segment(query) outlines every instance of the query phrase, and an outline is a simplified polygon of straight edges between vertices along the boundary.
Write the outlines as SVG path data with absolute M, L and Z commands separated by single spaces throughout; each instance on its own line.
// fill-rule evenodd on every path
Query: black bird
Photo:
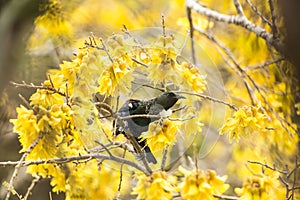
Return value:
M 157 97 L 149 100 L 144 100 L 130 99 L 119 109 L 118 113 L 120 117 L 123 117 L 135 115 L 158 115 L 161 111 L 170 109 L 178 100 L 185 97 L 176 94 L 172 92 L 165 92 Z M 159 119 L 160 118 L 138 117 L 126 119 L 117 122 L 116 127 L 116 135 L 120 134 L 124 134 L 126 137 L 125 130 L 129 130 L 136 140 L 140 146 L 145 152 L 147 161 L 156 164 L 157 162 L 155 158 L 144 140 L 140 141 L 139 137 L 140 137 L 142 133 L 147 131 L 150 123 Z

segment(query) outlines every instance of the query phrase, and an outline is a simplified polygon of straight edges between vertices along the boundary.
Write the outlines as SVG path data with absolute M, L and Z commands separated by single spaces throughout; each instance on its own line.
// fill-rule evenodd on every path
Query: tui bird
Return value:
M 176 94 L 172 92 L 165 92 L 157 97 L 149 100 L 144 100 L 130 99 L 119 109 L 118 113 L 120 117 L 124 117 L 134 115 L 158 115 L 161 111 L 165 110 L 166 111 L 172 107 L 178 100 L 185 97 Z M 146 144 L 144 140 L 140 142 L 139 138 L 143 132 L 148 131 L 149 124 L 154 121 L 160 119 L 156 117 L 155 118 L 145 117 L 135 117 L 133 118 L 126 119 L 117 122 L 116 127 L 116 135 L 120 134 L 124 134 L 126 137 L 125 130 L 129 130 L 136 140 L 140 146 L 146 153 L 146 157 L 147 161 L 156 164 L 157 162 L 150 149 Z

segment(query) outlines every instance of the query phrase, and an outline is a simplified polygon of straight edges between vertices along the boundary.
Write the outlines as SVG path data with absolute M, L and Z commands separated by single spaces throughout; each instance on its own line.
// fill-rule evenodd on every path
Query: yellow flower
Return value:
M 84 200 L 95 199 L 113 199 L 117 194 L 118 187 L 119 183 L 119 170 L 114 169 L 107 165 L 103 164 L 99 167 L 97 161 L 93 160 L 83 164 L 78 165 L 72 164 L 73 165 L 68 165 L 69 169 L 69 174 L 66 180 L 66 200 L 80 199 Z M 126 189 L 126 184 L 128 184 L 127 179 L 128 181 L 127 177 L 124 173 L 123 176 L 122 189 Z
M 238 141 L 240 137 L 240 135 L 245 136 L 252 133 L 256 131 L 261 132 L 265 131 L 265 123 L 266 119 L 265 115 L 260 112 L 259 108 L 254 107 L 250 106 L 244 106 L 234 113 L 233 117 L 229 118 L 226 122 L 222 127 L 220 131 L 221 136 L 222 135 L 226 133 L 229 135 L 229 140 L 231 143 L 234 138 L 237 142 Z
M 179 168 L 179 172 L 183 173 L 184 177 L 183 182 L 181 182 L 178 188 L 181 192 L 181 196 L 183 199 L 194 200 L 202 199 L 205 200 L 210 200 L 217 199 L 212 196 L 215 194 L 221 194 L 225 192 L 229 187 L 229 185 L 224 183 L 227 178 L 226 176 L 221 177 L 216 175 L 216 172 L 212 170 L 204 171 L 197 169 L 190 171 L 180 166 Z
M 42 8 L 46 10 L 46 11 L 44 15 L 38 17 L 35 22 L 36 26 L 40 28 L 46 33 L 47 33 L 46 36 L 51 37 L 51 36 L 55 38 L 55 37 L 59 38 L 59 36 L 66 39 L 67 38 L 71 37 L 71 24 L 66 20 L 66 16 L 63 16 L 67 13 L 63 10 L 63 5 L 61 1 L 55 0 L 51 0 L 49 4 L 46 4 L 45 8 Z
M 31 103 L 29 104 L 32 105 L 39 105 L 45 108 L 51 107 L 52 105 L 57 104 L 63 104 L 64 102 L 64 97 L 61 95 L 57 93 L 55 93 L 51 91 L 38 89 L 30 98 Z
M 159 171 L 158 172 L 154 172 L 151 176 L 146 176 L 145 174 L 141 174 L 137 175 L 138 182 L 136 186 L 133 189 L 132 194 L 138 195 L 136 199 L 155 200 L 159 199 L 163 200 L 172 199 L 172 194 L 175 190 L 175 189 L 174 185 L 175 181 L 174 177 L 170 176 L 168 176 L 165 172 Z
M 204 92 L 206 88 L 206 84 L 207 84 L 205 80 L 205 76 L 200 74 L 200 72 L 195 66 L 188 64 L 190 63 L 183 62 L 180 66 L 182 75 L 185 81 L 192 89 L 194 91 L 197 93 L 202 93 Z
M 199 116 L 199 112 L 193 107 L 188 107 L 184 113 L 179 116 L 184 119 L 190 119 L 181 123 L 181 125 L 180 129 L 185 135 L 189 137 L 189 136 L 197 134 L 202 132 L 202 128 L 200 128 L 204 125 L 201 121 L 201 118 L 197 116 Z M 188 102 L 194 103 L 194 101 L 189 99 L 186 99 L 182 102 L 184 102 L 184 105 L 186 105 L 185 102 L 190 101 Z
M 114 95 L 114 94 L 116 90 L 120 92 L 128 93 L 128 89 L 130 89 L 131 82 L 132 78 L 130 75 L 130 71 L 129 65 L 130 64 L 124 61 L 128 61 L 128 60 L 125 55 L 125 58 L 120 58 L 109 66 L 108 69 L 103 72 L 102 73 L 98 81 L 99 86 L 98 90 L 100 94 L 109 96 L 110 95 Z
M 30 146 L 34 140 L 38 137 L 40 130 L 37 124 L 37 116 L 35 115 L 34 114 L 33 110 L 29 110 L 24 107 L 22 105 L 16 109 L 17 111 L 17 119 L 11 119 L 10 122 L 13 123 L 14 127 L 14 132 L 18 133 L 20 142 L 23 146 L 20 152 L 25 152 Z
M 144 141 L 145 139 L 148 146 L 149 146 L 152 151 L 157 151 L 162 149 L 166 147 L 166 145 L 169 145 L 174 143 L 176 138 L 178 128 L 178 124 L 175 122 L 169 120 L 168 120 L 161 121 L 157 121 L 150 124 L 149 127 L 148 131 L 143 133 L 141 137 Z
M 277 172 L 270 175 L 261 174 L 253 177 L 248 178 L 244 181 L 243 186 L 242 188 L 235 188 L 235 192 L 239 195 L 240 195 L 239 199 L 242 200 L 265 200 L 274 199 L 275 196 L 278 199 L 284 199 L 285 197 L 285 193 L 284 188 L 280 186 L 280 183 L 278 179 L 278 174 Z
M 160 47 L 155 48 L 154 46 L 149 52 L 151 56 L 151 62 L 147 65 L 151 66 L 147 68 L 148 74 L 149 72 L 148 76 L 151 81 L 153 81 L 154 86 L 159 82 L 161 82 L 176 81 L 179 74 L 177 70 L 176 57 L 177 54 L 171 51 L 168 51 Z

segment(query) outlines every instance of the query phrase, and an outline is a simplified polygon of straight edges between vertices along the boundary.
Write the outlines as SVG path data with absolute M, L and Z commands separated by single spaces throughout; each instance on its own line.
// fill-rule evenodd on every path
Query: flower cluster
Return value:
M 180 192 L 181 190 L 181 197 L 184 199 L 194 200 L 198 199 L 209 200 L 217 199 L 212 195 L 219 195 L 223 193 L 229 188 L 229 184 L 225 184 L 226 176 L 221 177 L 217 176 L 216 172 L 212 170 L 204 171 L 200 169 L 196 169 L 192 171 L 186 169 L 180 166 L 179 171 L 184 175 L 184 179 L 179 186 Z
M 175 46 L 174 36 L 160 37 L 158 42 L 142 47 L 130 37 L 126 39 L 119 35 L 114 35 L 105 42 L 101 41 L 103 46 L 98 46 L 93 38 L 81 48 L 72 61 L 66 61 L 61 64 L 59 69 L 49 70 L 48 75 L 49 79 L 44 82 L 31 97 L 28 108 L 22 106 L 17 108 L 18 118 L 10 121 L 14 124 L 14 131 L 19 134 L 19 139 L 23 147 L 21 152 L 28 152 L 26 160 L 43 160 L 87 154 L 89 150 L 99 144 L 107 144 L 112 141 L 117 141 L 113 133 L 113 120 L 102 116 L 101 110 L 94 103 L 102 103 L 110 106 L 111 110 L 119 106 L 117 97 L 131 96 L 137 82 L 141 85 L 145 83 L 151 87 L 162 86 L 168 91 L 177 88 L 198 93 L 203 93 L 206 87 L 205 78 L 196 67 L 189 63 L 176 61 L 178 50 Z M 50 182 L 54 192 L 66 192 L 66 199 L 92 199 L 96 197 L 103 199 L 111 199 L 116 195 L 119 182 L 118 178 L 120 174 L 119 170 L 113 170 L 101 165 L 93 160 L 84 163 L 42 164 L 29 166 L 27 170 L 31 175 L 46 178 L 52 177 Z M 192 108 L 195 101 L 199 102 L 198 98 L 189 97 L 189 109 L 180 109 L 182 115 L 193 120 L 180 120 L 177 114 L 170 111 L 178 120 L 159 120 L 150 124 L 148 131 L 143 133 L 141 137 L 151 149 L 154 152 L 160 151 L 167 147 L 175 144 L 178 131 L 181 127 L 183 132 L 190 129 L 202 131 L 199 117 L 194 117 L 196 111 Z M 160 171 L 147 176 L 143 174 L 137 176 L 138 182 L 131 193 L 137 195 L 139 199 L 172 199 L 172 195 L 180 190 L 176 182 L 176 177 Z M 117 155 L 124 151 L 122 147 L 116 147 L 110 152 Z M 133 160 L 134 155 L 125 155 L 124 159 Z M 86 191 L 82 186 L 92 183 Z M 110 184 L 103 185 L 103 180 Z M 121 164 L 115 164 L 118 169 Z M 126 182 L 125 174 L 122 180 Z M 211 179 L 214 185 L 216 179 Z M 123 137 L 122 142 L 127 141 Z M 98 96 L 103 99 L 99 101 Z
M 168 145 L 170 145 L 174 143 L 175 142 L 178 128 L 178 123 L 170 121 L 171 120 L 164 120 L 162 121 L 154 122 L 150 124 L 148 131 L 143 133 L 141 137 L 144 141 L 145 139 L 148 146 L 149 146 L 151 150 L 156 151 L 161 150 Z
M 121 91 L 117 91 L 117 93 L 121 92 L 126 93 L 128 93 L 128 89 L 130 89 L 130 85 L 132 78 L 130 75 L 130 69 L 129 64 L 131 63 L 128 57 L 124 59 L 118 58 L 116 62 L 115 60 L 110 67 L 102 73 L 98 82 L 99 84 L 98 90 L 100 94 L 108 96 L 114 96 L 114 94 L 117 87 Z
M 136 199 L 152 200 L 161 199 L 167 200 L 168 199 L 172 199 L 172 193 L 175 192 L 176 187 L 175 189 L 176 178 L 172 176 L 168 175 L 164 172 L 161 171 L 155 172 L 150 176 L 146 176 L 145 174 L 140 174 L 135 177 L 138 179 L 138 183 L 136 185 L 133 189 L 132 194 L 138 195 Z
M 245 136 L 252 133 L 256 131 L 259 132 L 265 131 L 265 126 L 266 116 L 262 113 L 261 113 L 260 109 L 255 107 L 249 106 L 244 106 L 234 113 L 233 117 L 227 119 L 227 120 L 223 126 L 220 131 L 220 134 L 225 134 L 226 132 L 229 136 L 229 140 L 231 143 L 234 138 L 237 141 L 239 141 L 241 135 Z
M 235 188 L 235 192 L 240 195 L 239 199 L 242 200 L 252 200 L 256 199 L 265 200 L 272 199 L 275 197 L 278 199 L 285 199 L 284 188 L 280 187 L 280 183 L 278 179 L 278 173 L 273 173 L 272 175 L 268 175 L 262 174 L 251 177 L 245 180 L 242 188 Z
M 194 66 L 186 62 L 183 62 L 180 67 L 181 67 L 182 75 L 186 81 L 186 82 L 183 83 L 187 83 L 192 89 L 194 91 L 197 93 L 203 93 L 206 89 L 206 85 L 205 76 L 203 75 L 201 75 L 200 71 Z

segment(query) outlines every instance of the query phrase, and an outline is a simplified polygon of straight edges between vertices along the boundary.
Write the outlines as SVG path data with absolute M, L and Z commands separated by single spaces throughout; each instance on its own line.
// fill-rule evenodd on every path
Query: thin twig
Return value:
M 65 93 L 61 92 L 58 90 L 52 87 L 44 86 L 43 85 L 39 86 L 35 85 L 31 83 L 32 84 L 28 84 L 23 81 L 22 83 L 16 83 L 11 81 L 10 84 L 16 87 L 32 88 L 37 89 L 42 89 L 52 91 L 52 92 L 60 94 L 60 95 L 65 97 L 66 95 Z
M 94 104 L 99 112 L 99 114 L 102 109 L 103 109 L 109 113 L 111 115 L 107 117 L 114 116 L 114 112 L 110 105 L 104 102 L 95 102 Z
M 179 49 L 179 55 L 178 56 L 182 53 L 184 48 L 185 48 L 188 41 L 190 35 L 190 31 L 187 30 L 187 34 L 183 43 Z
M 245 71 L 260 69 L 262 69 L 273 64 L 275 64 L 285 60 L 284 58 L 279 58 L 271 61 L 267 61 L 260 65 L 253 66 L 249 66 L 244 68 Z
M 296 189 L 294 189 L 296 186 L 297 176 L 298 162 L 298 156 L 296 156 L 295 161 L 295 166 L 294 170 L 295 168 L 294 175 L 292 185 L 292 190 L 291 188 L 292 191 L 291 198 L 294 199 L 295 191 L 294 190 Z
M 163 88 L 154 87 L 154 86 L 147 84 L 137 83 L 139 82 L 132 81 L 131 83 L 139 85 L 143 87 L 147 87 L 153 89 L 158 90 L 162 92 L 165 92 L 165 89 Z
M 279 37 L 277 27 L 276 16 L 274 7 L 273 0 L 268 0 L 269 5 L 272 19 L 272 30 L 274 39 L 278 39 Z
M 279 177 L 280 181 L 285 185 L 286 191 L 286 200 L 290 199 L 289 198 L 289 192 L 290 188 L 289 190 L 289 185 L 280 175 Z
M 54 84 L 51 78 L 50 74 L 48 74 L 48 78 L 50 82 L 52 88 L 56 88 L 54 86 Z
M 269 33 L 264 29 L 258 26 L 254 23 L 248 20 L 246 17 L 238 15 L 229 15 L 223 14 L 203 6 L 200 4 L 195 0 L 186 0 L 186 5 L 187 7 L 192 9 L 198 13 L 214 20 L 227 23 L 236 25 L 249 31 L 264 39 L 267 43 L 274 47 L 277 51 L 283 55 L 285 54 L 284 44 L 279 40 L 278 39 L 274 39 L 273 35 Z
M 138 40 L 134 37 L 132 35 L 124 23 L 123 25 L 123 29 L 121 29 L 122 31 L 123 32 L 133 39 L 133 40 L 138 46 L 147 56 L 151 61 L 151 56 L 143 46 L 143 44 Z
M 164 40 L 162 41 L 164 41 L 163 46 L 165 49 L 166 43 L 166 39 L 165 41 L 166 37 L 166 32 L 165 19 L 163 14 L 161 17 L 162 28 L 163 32 L 163 36 Z
M 100 40 L 100 41 L 102 45 L 103 50 L 105 51 L 108 57 L 113 64 L 114 61 L 109 52 L 109 51 L 106 46 L 105 43 L 101 37 Z
M 228 65 L 241 77 L 242 77 L 242 79 L 248 92 L 251 102 L 252 105 L 254 105 L 254 98 L 258 101 L 254 93 L 247 80 L 246 79 L 243 69 L 241 68 L 236 59 L 232 53 L 223 43 L 219 41 L 211 34 L 209 34 L 201 30 L 202 29 L 195 28 L 198 32 L 206 37 L 211 41 L 226 54 L 233 64 L 235 66 L 232 66 L 230 62 L 227 61 L 221 52 L 220 53 Z
M 117 199 L 120 199 L 121 193 L 122 184 L 123 180 L 123 164 L 124 166 L 123 162 L 120 167 L 120 179 L 118 187 L 118 190 Z M 124 159 L 126 154 L 126 150 L 125 148 L 122 156 Z
M 235 196 L 220 195 L 215 195 L 214 193 L 213 197 L 216 198 L 223 200 L 237 200 L 240 198 Z
M 70 108 L 69 99 L 69 93 L 68 89 L 69 91 L 68 85 L 68 81 L 66 84 L 66 94 L 65 92 L 66 98 L 66 103 Z
M 192 16 L 192 10 L 191 8 L 187 6 L 186 11 L 187 9 L 187 16 L 189 23 L 190 30 L 189 31 L 191 43 L 191 47 L 192 59 L 193 64 L 196 64 L 195 46 L 194 39 L 193 40 L 194 36 L 194 28 Z
M 280 173 L 285 174 L 285 175 L 289 173 L 287 171 L 278 169 L 274 166 L 272 167 L 266 164 L 264 164 L 260 162 L 256 161 L 252 161 L 248 160 L 247 162 L 253 164 L 261 165 L 263 167 L 270 169 L 274 171 L 276 171 Z
M 53 200 L 51 191 L 49 191 L 49 200 Z
M 190 116 L 192 117 L 184 118 L 173 118 L 167 117 L 168 120 L 173 121 L 178 121 L 182 122 L 190 120 L 195 118 L 195 116 Z
M 122 120 L 123 120 L 135 118 L 152 118 L 159 119 L 163 117 L 159 115 L 155 115 L 141 114 L 135 114 L 137 115 L 132 115 L 121 117 L 118 118 Z
M 23 200 L 27 200 L 32 193 L 32 191 L 37 183 L 41 180 L 42 177 L 41 176 L 37 176 L 36 178 L 32 180 L 31 184 L 28 188 L 26 193 L 23 199 Z
M 119 163 L 123 163 L 137 169 L 138 170 L 148 175 L 149 173 L 142 167 L 136 163 L 132 161 L 116 156 L 113 155 L 112 157 L 108 155 L 96 153 L 92 153 L 94 154 L 90 154 L 75 156 L 56 158 L 47 160 L 43 159 L 42 160 L 24 161 L 12 161 L 0 162 L 0 167 L 15 166 L 19 165 L 20 167 L 31 166 L 29 165 L 49 164 L 63 164 L 71 162 L 78 161 L 94 159 L 98 159 L 109 160 L 114 161 Z
M 32 106 L 30 106 L 30 103 L 24 98 L 26 97 L 24 97 L 20 94 L 18 94 L 19 98 L 20 98 L 27 108 L 33 110 Z
M 207 100 L 209 100 L 213 102 L 220 103 L 225 105 L 236 111 L 239 109 L 234 105 L 219 99 L 214 98 L 209 96 L 197 93 L 190 92 L 184 91 L 177 91 L 176 93 L 180 94 L 184 94 L 197 96 Z
M 45 132 L 41 132 L 40 134 L 33 142 L 23 154 L 20 160 L 16 162 L 15 169 L 9 182 L 9 186 L 8 187 L 6 196 L 5 200 L 9 200 L 11 193 L 12 188 L 13 190 L 13 183 L 18 174 L 18 172 L 28 154 L 33 150 L 38 143 L 44 136 L 47 133 Z
M 244 14 L 243 9 L 239 1 L 240 0 L 233 0 L 236 10 L 239 16 L 244 17 Z
M 143 66 L 147 68 L 150 67 L 148 65 L 140 61 L 139 61 L 136 59 L 132 57 L 131 60 L 137 63 L 138 64 Z
M 161 168 L 160 166 L 161 170 L 162 171 L 163 171 L 165 167 L 167 158 L 169 145 L 166 145 L 166 146 L 163 151 L 162 161 L 161 164 Z
M 110 152 L 106 146 L 101 143 L 97 141 L 95 141 L 96 143 L 103 147 L 103 149 L 107 152 L 109 156 L 113 157 L 112 153 Z
M 246 0 L 246 1 L 249 5 L 250 7 L 254 12 L 256 14 L 261 18 L 263 22 L 267 23 L 270 27 L 272 27 L 272 23 L 258 10 L 256 6 L 253 5 L 250 1 L 251 0 Z

